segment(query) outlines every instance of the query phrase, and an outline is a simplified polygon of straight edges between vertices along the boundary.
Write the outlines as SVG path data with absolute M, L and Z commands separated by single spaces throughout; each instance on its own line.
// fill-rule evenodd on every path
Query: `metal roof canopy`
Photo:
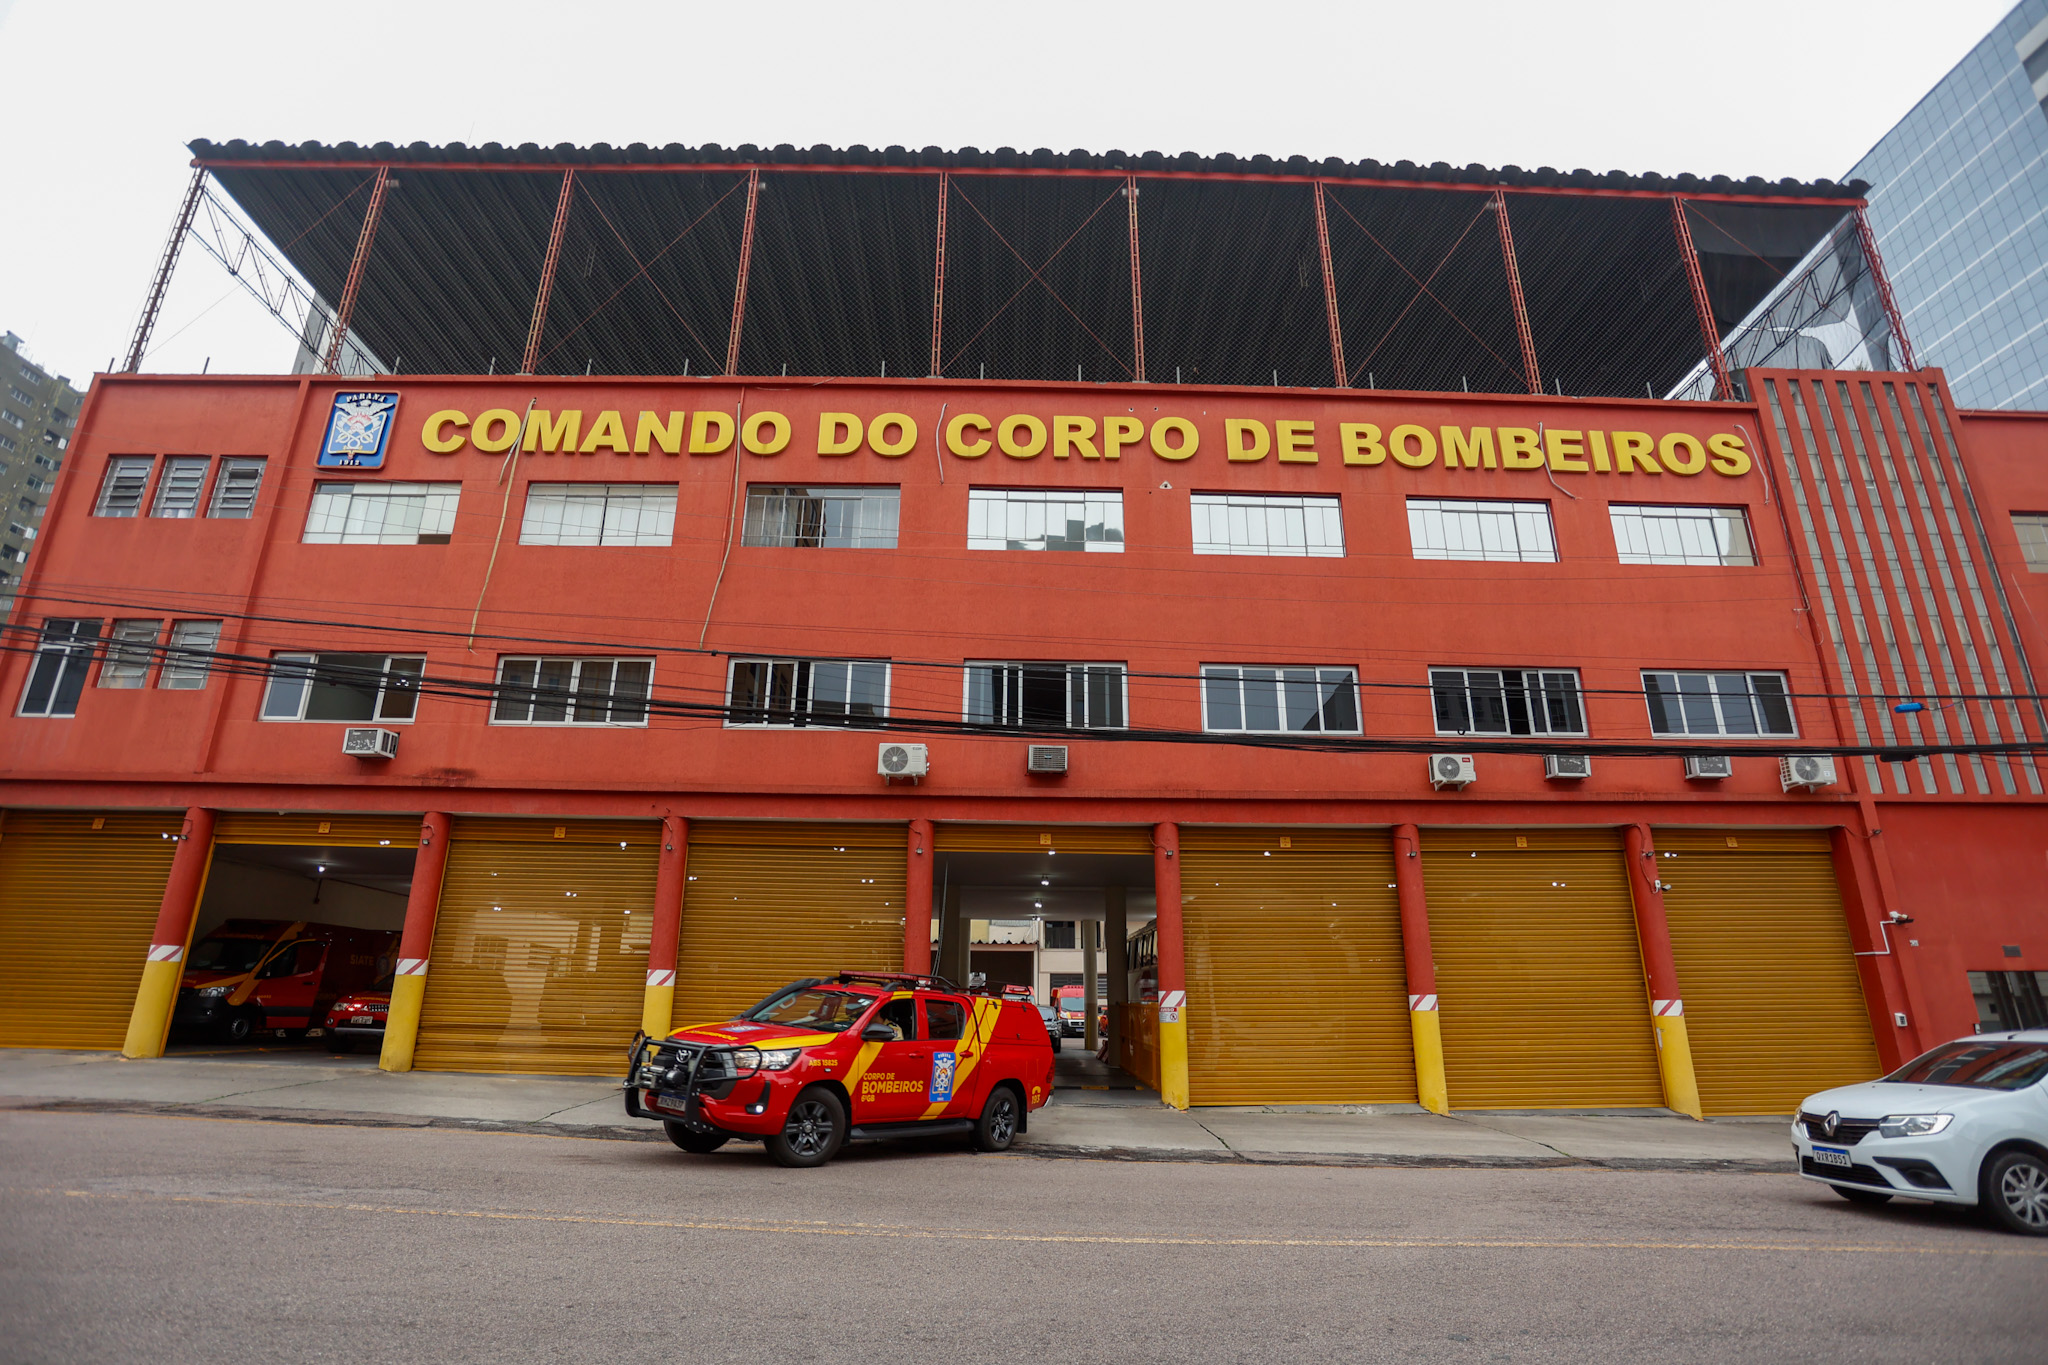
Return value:
M 1859 203 L 1864 185 L 1537 170 L 1123 153 L 684 147 L 327 146 L 194 142 L 194 157 L 325 300 L 343 300 L 380 170 L 386 187 L 348 317 L 354 340 L 405 373 L 516 372 L 530 348 L 537 373 L 798 375 L 1183 382 L 1633 396 L 1668 392 L 1706 353 L 1704 305 L 1717 342 Z M 548 303 L 529 347 L 545 273 Z M 1704 304 L 1687 281 L 1696 265 Z

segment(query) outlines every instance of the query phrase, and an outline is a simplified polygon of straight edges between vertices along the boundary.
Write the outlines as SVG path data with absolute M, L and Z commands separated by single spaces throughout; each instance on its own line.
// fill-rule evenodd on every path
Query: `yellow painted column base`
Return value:
M 157 1058 L 162 1056 L 183 968 L 182 961 L 146 961 L 134 1004 L 121 1055 L 130 1058 Z
M 673 1030 L 673 1012 L 674 986 L 649 984 L 645 988 L 641 1028 L 648 1036 L 656 1038 L 666 1037 Z
M 1179 1110 L 1188 1109 L 1190 1102 L 1186 1010 L 1184 1005 L 1177 1011 L 1178 1017 L 1170 1022 L 1162 1019 L 1158 1026 L 1159 1070 L 1159 1091 L 1163 1102 Z
M 1667 1107 L 1696 1119 L 1704 1119 L 1685 1020 L 1682 1015 L 1653 1016 L 1659 1066 Z
M 412 1069 L 423 1002 L 426 978 L 424 973 L 397 976 L 394 980 L 383 1045 L 379 1063 L 381 1069 L 392 1072 L 408 1072 Z
M 1413 1010 L 1410 1014 L 1415 1069 L 1419 1104 L 1427 1110 L 1440 1114 L 1448 1114 L 1448 1093 L 1440 1024 L 1440 1013 L 1436 1010 Z

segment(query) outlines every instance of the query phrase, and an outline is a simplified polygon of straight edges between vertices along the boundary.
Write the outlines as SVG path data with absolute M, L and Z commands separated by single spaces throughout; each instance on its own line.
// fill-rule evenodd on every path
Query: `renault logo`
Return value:
M 1835 1137 L 1840 1123 L 1840 1117 L 1838 1111 L 1831 1111 L 1825 1117 L 1822 1123 L 1823 1135 L 1831 1139 Z

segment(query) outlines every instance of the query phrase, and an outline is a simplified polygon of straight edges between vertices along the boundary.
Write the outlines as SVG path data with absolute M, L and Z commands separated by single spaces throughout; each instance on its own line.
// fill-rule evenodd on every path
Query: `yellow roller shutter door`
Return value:
M 0 1046 L 116 1049 L 122 1046 L 183 821 L 183 813 L 92 813 L 8 811 L 0 825 Z
M 1826 833 L 1818 831 L 1655 830 L 1653 835 L 1676 966 L 1701 1100 L 1707 1114 L 1790 1114 L 1805 1096 L 1822 1089 L 1869 1080 L 1881 1072 Z
M 1664 1104 L 1620 835 L 1606 830 L 1499 831 L 1436 827 L 1421 834 L 1450 1104 L 1456 1108 L 1635 1107 Z
M 284 815 L 231 811 L 216 816 L 215 843 L 345 847 L 418 847 L 422 820 L 419 814 L 354 813 L 346 814 L 292 813 Z
M 934 841 L 939 852 L 1052 852 L 1129 855 L 1150 857 L 1153 850 L 1152 828 L 1146 826 L 1037 825 L 940 823 L 935 829 Z
M 673 1018 L 681 1025 L 728 1018 L 789 981 L 848 969 L 898 971 L 902 964 L 907 833 L 902 825 L 864 825 L 691 822 Z
M 420 1069 L 588 1075 L 618 1073 L 641 1016 L 661 830 L 649 822 L 548 823 L 480 820 L 454 822 L 426 983 L 415 1062 Z
M 1185 827 L 1181 837 L 1183 917 L 1189 1000 L 1189 1086 L 1194 1104 L 1328 1103 L 1411 1103 L 1417 1100 L 1398 910 L 1388 833 L 1381 831 L 1308 830 L 1237 830 Z

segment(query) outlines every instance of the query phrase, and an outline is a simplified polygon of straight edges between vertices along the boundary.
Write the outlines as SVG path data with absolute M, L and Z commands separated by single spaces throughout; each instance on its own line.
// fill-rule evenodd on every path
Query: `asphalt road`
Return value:
M 917 1362 L 1614 1361 L 2040 1361 L 2048 1349 L 2048 1240 L 2019 1239 L 1924 1205 L 1864 1210 L 1789 1175 L 1652 1171 L 1339 1169 L 989 1157 L 931 1144 L 857 1147 L 821 1171 L 781 1171 L 751 1145 L 700 1158 L 644 1142 L 144 1116 L 0 1112 L 0 1358 L 9 1361 L 456 1361 Z

